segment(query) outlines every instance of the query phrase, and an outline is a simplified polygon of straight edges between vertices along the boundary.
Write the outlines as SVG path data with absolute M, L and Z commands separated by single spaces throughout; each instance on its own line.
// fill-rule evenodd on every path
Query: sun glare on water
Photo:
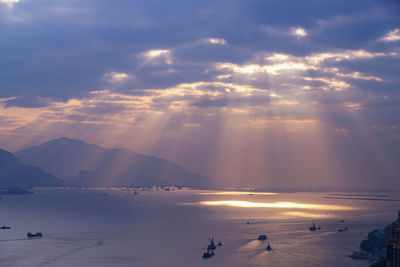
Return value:
M 323 210 L 354 210 L 354 207 L 334 205 L 318 204 L 310 204 L 294 202 L 255 202 L 247 201 L 227 200 L 224 201 L 205 201 L 199 202 L 200 205 L 213 206 L 226 206 L 246 208 L 277 208 L 298 209 L 302 209 Z
M 264 192 L 256 192 L 238 191 L 221 191 L 219 192 L 207 192 L 197 193 L 200 195 L 275 195 L 278 193 Z

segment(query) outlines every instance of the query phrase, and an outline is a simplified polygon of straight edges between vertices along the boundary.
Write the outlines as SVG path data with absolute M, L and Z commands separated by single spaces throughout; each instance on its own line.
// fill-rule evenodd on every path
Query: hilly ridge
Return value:
M 140 186 L 163 185 L 176 185 L 196 187 L 201 187 L 205 184 L 207 177 L 194 174 L 182 167 L 167 160 L 137 153 L 124 149 L 110 149 L 87 143 L 74 139 L 62 137 L 37 146 L 33 146 L 15 153 L 20 160 L 28 164 L 39 167 L 44 170 L 62 179 L 70 184 L 76 184 L 92 186 Z
M 9 188 L 17 186 L 24 187 L 38 187 L 55 186 L 59 186 L 63 185 L 63 181 L 56 177 L 44 171 L 37 167 L 30 166 L 25 164 L 18 159 L 11 153 L 5 150 L 0 149 L 0 188 Z

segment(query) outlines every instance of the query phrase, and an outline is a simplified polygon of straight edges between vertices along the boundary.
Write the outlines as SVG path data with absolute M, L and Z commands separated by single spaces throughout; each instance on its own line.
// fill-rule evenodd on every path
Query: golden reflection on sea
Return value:
M 294 217 L 311 218 L 315 218 L 324 219 L 333 218 L 337 216 L 333 214 L 321 213 L 307 212 L 299 211 L 289 211 L 285 212 L 279 213 L 284 216 L 284 218 L 290 217 Z
M 335 205 L 323 204 L 312 204 L 293 202 L 257 202 L 237 200 L 224 200 L 222 201 L 204 201 L 198 202 L 198 204 L 208 206 L 227 206 L 245 208 L 274 208 L 301 209 L 324 210 L 353 210 L 357 208 L 346 206 Z
M 275 195 L 278 193 L 264 192 L 258 192 L 240 191 L 221 191 L 217 192 L 204 192 L 198 193 L 196 194 L 203 195 Z

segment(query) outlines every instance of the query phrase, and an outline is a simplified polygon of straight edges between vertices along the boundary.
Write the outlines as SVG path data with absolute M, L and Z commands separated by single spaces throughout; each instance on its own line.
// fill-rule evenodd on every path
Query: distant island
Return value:
M 15 187 L 10 189 L 4 190 L 0 190 L 0 195 L 21 195 L 30 194 L 34 193 L 32 191 L 28 191 L 17 186 Z

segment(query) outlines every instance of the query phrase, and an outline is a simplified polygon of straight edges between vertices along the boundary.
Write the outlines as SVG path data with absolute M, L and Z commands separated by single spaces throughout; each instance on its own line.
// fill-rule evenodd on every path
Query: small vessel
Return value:
M 312 226 L 309 227 L 309 231 L 313 231 L 320 230 L 320 227 L 317 228 L 315 224 L 316 223 L 312 223 Z
M 209 258 L 215 255 L 213 251 L 207 250 L 207 252 L 204 252 L 202 257 L 205 258 Z
M 222 246 L 222 242 L 220 240 L 217 246 Z
M 9 229 L 11 229 L 11 227 L 4 225 L 0 227 L 0 229 L 4 230 Z
M 214 252 L 214 251 L 216 248 L 216 246 L 215 246 L 213 238 L 209 238 L 210 243 L 207 247 L 207 251 L 203 253 L 203 258 L 209 258 L 215 255 Z M 218 245 L 220 246 L 220 243 L 222 246 L 222 244 L 220 241 Z
M 33 233 L 29 232 L 27 234 L 27 238 L 40 238 L 42 237 L 42 233 L 40 232 Z
M 259 235 L 258 238 L 259 241 L 263 241 L 267 240 L 267 235 L 263 234 L 265 235 Z
M 207 248 L 209 250 L 215 250 L 216 248 L 216 246 L 215 246 L 213 238 L 209 239 L 210 241 L 210 243 Z
M 266 248 L 267 251 L 271 251 L 272 249 L 269 243 L 268 246 Z
M 362 252 L 353 252 L 353 254 L 348 257 L 350 257 L 354 259 L 367 260 L 369 259 L 370 255 L 368 252 L 360 251 Z
M 349 228 L 345 227 L 341 229 L 336 230 L 338 231 L 336 232 L 344 232 L 348 230 L 348 229 Z

